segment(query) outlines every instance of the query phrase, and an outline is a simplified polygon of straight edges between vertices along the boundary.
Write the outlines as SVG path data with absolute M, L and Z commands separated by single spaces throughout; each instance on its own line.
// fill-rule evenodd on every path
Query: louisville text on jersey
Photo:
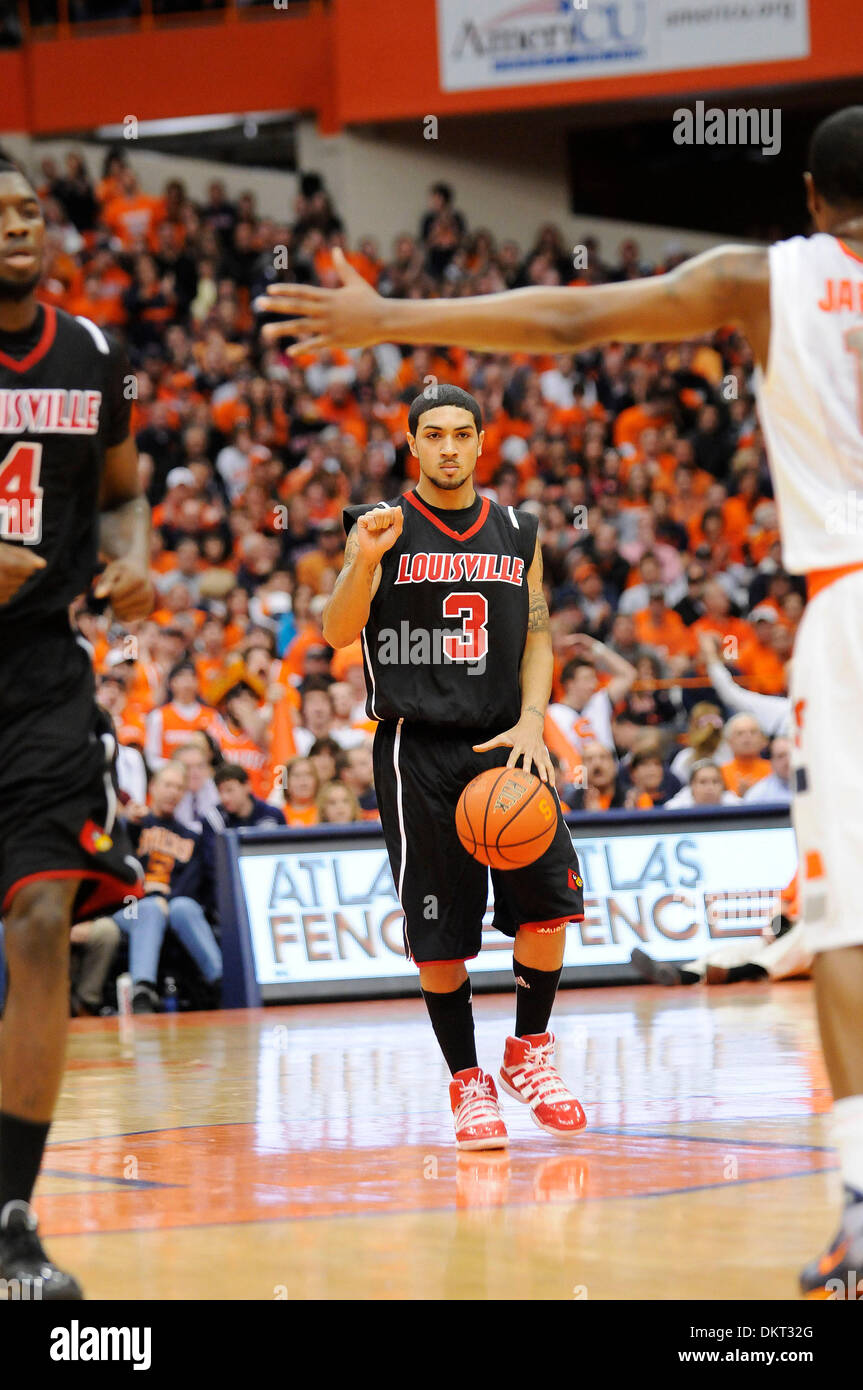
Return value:
M 70 390 L 59 388 L 39 389 L 0 389 L 0 434 L 32 433 L 37 434 L 94 434 L 98 433 L 102 396 L 99 390 Z
M 524 574 L 524 561 L 520 557 L 488 553 L 416 552 L 411 554 L 405 553 L 400 556 L 395 584 L 438 582 L 454 583 L 465 582 L 475 583 L 500 582 L 521 586 Z

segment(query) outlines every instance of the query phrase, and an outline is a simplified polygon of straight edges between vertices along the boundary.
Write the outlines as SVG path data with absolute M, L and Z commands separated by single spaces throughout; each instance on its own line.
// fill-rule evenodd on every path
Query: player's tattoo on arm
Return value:
M 344 555 L 343 565 L 334 585 L 333 592 L 342 584 L 360 552 L 360 548 L 357 533 L 356 523 L 352 528 L 347 540 Z M 375 572 L 373 568 L 368 576 L 368 585 L 370 593 L 374 580 Z
M 545 716 L 545 711 L 540 709 L 538 706 L 532 704 L 527 706 L 522 710 L 522 714 L 531 713 L 537 716 L 544 724 Z
M 528 632 L 548 632 L 550 628 L 548 608 L 544 593 L 541 587 L 537 589 L 531 589 L 529 597 Z
M 529 592 L 528 632 L 548 632 L 550 628 L 548 608 L 542 583 L 543 579 L 543 564 L 542 553 L 538 540 L 535 547 L 533 560 L 528 578 Z

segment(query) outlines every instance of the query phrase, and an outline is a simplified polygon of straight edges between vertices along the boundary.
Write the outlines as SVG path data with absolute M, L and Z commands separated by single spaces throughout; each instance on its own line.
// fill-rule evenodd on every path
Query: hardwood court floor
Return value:
M 54 1258 L 79 1274 L 92 1299 L 529 1298 L 770 1299 L 795 1297 L 797 1269 L 833 1235 L 840 1186 L 824 1118 L 831 1100 L 817 1045 L 810 985 L 796 984 L 670 990 L 648 987 L 563 991 L 555 1012 L 559 1067 L 585 1104 L 589 1127 L 575 1140 L 559 1141 L 535 1128 L 525 1107 L 503 1098 L 511 1144 L 508 1153 L 456 1156 L 444 1069 L 420 1001 L 318 1006 L 147 1018 L 80 1021 L 72 1026 L 69 1067 L 36 1201 Z M 480 1063 L 495 1074 L 514 1006 L 512 995 L 475 998 Z

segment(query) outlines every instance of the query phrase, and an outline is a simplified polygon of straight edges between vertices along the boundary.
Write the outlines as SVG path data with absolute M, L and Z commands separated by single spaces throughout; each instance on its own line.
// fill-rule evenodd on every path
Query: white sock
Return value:
M 839 1152 L 842 1177 L 844 1183 L 863 1194 L 863 1094 L 836 1100 L 833 1110 L 833 1137 Z

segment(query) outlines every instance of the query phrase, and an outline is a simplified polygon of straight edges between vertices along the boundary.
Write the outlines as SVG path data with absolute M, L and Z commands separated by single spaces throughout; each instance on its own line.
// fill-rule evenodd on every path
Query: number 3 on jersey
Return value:
M 450 619 L 462 619 L 461 632 L 445 634 L 442 644 L 444 654 L 450 661 L 466 661 L 481 660 L 488 652 L 488 603 L 486 597 L 479 593 L 454 591 L 443 599 L 443 617 Z
M 18 540 L 32 545 L 42 540 L 42 507 L 43 489 L 38 485 L 43 445 L 18 440 L 0 463 L 0 541 Z

